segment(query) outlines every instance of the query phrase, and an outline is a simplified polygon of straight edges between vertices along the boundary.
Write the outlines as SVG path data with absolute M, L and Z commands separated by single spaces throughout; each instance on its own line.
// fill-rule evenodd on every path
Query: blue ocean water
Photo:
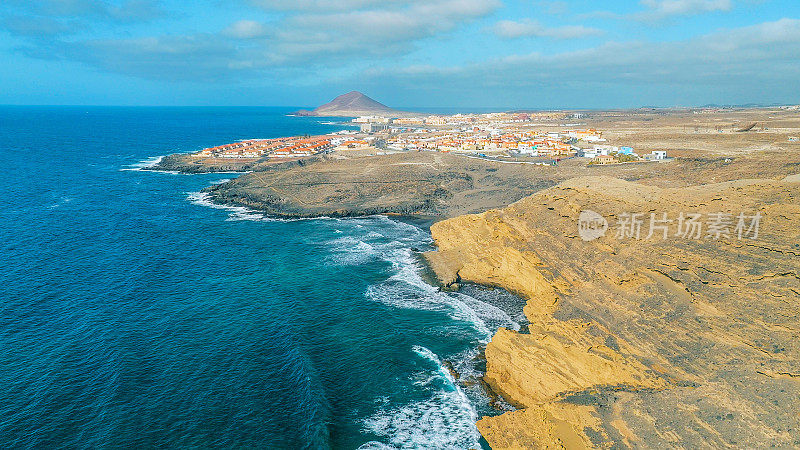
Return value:
M 137 170 L 158 155 L 191 151 L 240 139 L 335 131 L 342 127 L 317 118 L 287 117 L 285 108 L 250 108 L 0 107 L 0 149 L 7 173 L 0 187 L 0 369 L 0 448 L 119 447 L 387 448 L 477 448 L 483 445 L 473 423 L 480 415 L 495 414 L 476 379 L 480 374 L 479 350 L 499 325 L 517 329 L 518 315 L 498 306 L 509 301 L 501 292 L 473 289 L 471 293 L 442 293 L 424 281 L 422 270 L 411 249 L 430 249 L 431 237 L 424 228 L 383 217 L 286 221 L 269 219 L 251 211 L 210 205 L 198 191 L 236 174 L 181 175 Z M 444 363 L 449 360 L 462 377 L 456 381 Z

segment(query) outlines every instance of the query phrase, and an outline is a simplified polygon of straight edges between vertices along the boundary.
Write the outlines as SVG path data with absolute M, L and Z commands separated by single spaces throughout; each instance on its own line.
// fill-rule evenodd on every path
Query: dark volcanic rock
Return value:
M 226 183 L 209 187 L 207 191 L 215 202 L 244 206 L 281 217 L 358 216 L 377 214 L 392 214 L 426 217 L 443 217 L 500 207 L 553 184 L 548 180 L 530 176 L 532 171 L 541 170 L 533 166 L 521 167 L 465 158 L 453 155 L 424 152 L 409 153 L 342 160 L 329 159 L 263 168 Z
M 215 159 L 213 163 L 206 158 L 200 158 L 194 157 L 188 154 L 174 154 L 163 157 L 159 163 L 146 170 L 167 171 L 176 171 L 186 173 L 202 173 L 225 172 L 240 172 L 252 170 L 258 161 L 250 160 L 228 159 L 229 160 Z

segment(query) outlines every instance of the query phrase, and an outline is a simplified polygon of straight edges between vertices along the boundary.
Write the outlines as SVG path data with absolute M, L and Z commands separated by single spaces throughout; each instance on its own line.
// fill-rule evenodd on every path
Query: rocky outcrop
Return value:
M 471 282 L 499 286 L 528 298 L 525 313 L 530 322 L 527 334 L 500 329 L 486 349 L 486 383 L 519 410 L 479 420 L 478 428 L 493 448 L 670 447 L 755 447 L 800 445 L 800 322 L 797 315 L 800 292 L 800 185 L 792 180 L 745 180 L 684 188 L 662 188 L 605 177 L 581 177 L 531 195 L 503 209 L 459 217 L 434 224 L 431 229 L 439 250 L 425 255 L 442 283 Z M 594 210 L 608 221 L 609 228 L 601 238 L 585 242 L 578 233 L 578 218 L 583 210 Z M 701 239 L 676 236 L 679 214 L 702 214 Z M 644 219 L 639 236 L 617 236 L 619 223 L 628 220 L 624 213 L 641 213 Z M 736 216 L 761 214 L 758 237 L 747 233 L 739 240 Z M 723 235 L 709 234 L 708 221 L 721 211 L 733 220 Z M 659 220 L 667 213 L 667 239 L 658 227 L 648 239 L 651 213 Z
M 163 157 L 157 164 L 146 169 L 157 171 L 173 171 L 185 173 L 208 173 L 231 172 L 241 172 L 253 170 L 260 161 L 249 159 L 241 159 L 205 158 L 201 158 L 188 154 L 172 154 Z
M 531 171 L 522 171 L 518 166 L 431 152 L 410 152 L 352 159 L 327 158 L 318 163 L 259 167 L 253 172 L 226 183 L 210 187 L 207 191 L 215 202 L 248 207 L 277 217 L 360 216 L 378 214 L 396 214 L 409 216 L 446 217 L 503 206 L 553 184 L 550 180 L 530 176 Z

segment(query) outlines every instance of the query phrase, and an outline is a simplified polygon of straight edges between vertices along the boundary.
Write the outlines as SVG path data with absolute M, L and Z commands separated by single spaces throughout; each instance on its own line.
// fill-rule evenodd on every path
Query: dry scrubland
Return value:
M 694 448 L 800 446 L 800 321 L 797 313 L 800 302 L 800 144 L 788 138 L 800 135 L 800 115 L 796 112 L 762 109 L 734 111 L 639 111 L 595 113 L 579 126 L 599 128 L 613 145 L 631 145 L 640 153 L 667 149 L 673 161 L 589 167 L 580 159 L 567 160 L 555 167 L 499 163 L 450 154 L 424 152 L 343 159 L 320 158 L 299 163 L 250 167 L 254 172 L 209 190 L 217 201 L 240 204 L 283 216 L 350 215 L 389 213 L 425 216 L 437 221 L 431 229 L 439 250 L 424 255 L 444 285 L 454 287 L 466 281 L 502 287 L 525 297 L 529 328 L 519 333 L 501 329 L 486 348 L 487 384 L 519 410 L 480 420 L 478 426 L 493 448 L 674 447 Z M 613 229 L 600 239 L 586 243 L 577 236 L 577 217 L 584 208 L 598 211 L 613 225 L 623 212 L 666 213 L 674 219 L 681 213 L 761 213 L 759 239 L 616 239 Z M 735 132 L 755 123 L 750 132 Z

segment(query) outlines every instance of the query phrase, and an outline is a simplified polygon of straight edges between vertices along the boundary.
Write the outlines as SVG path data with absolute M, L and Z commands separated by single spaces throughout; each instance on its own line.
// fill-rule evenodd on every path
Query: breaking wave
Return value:
M 432 249 L 432 240 L 429 233 L 415 226 L 381 217 L 343 221 L 332 230 L 343 235 L 330 241 L 333 252 L 329 262 L 333 264 L 349 265 L 370 264 L 381 261 L 390 265 L 390 276 L 382 281 L 368 286 L 364 295 L 369 299 L 394 308 L 441 312 L 455 321 L 452 325 L 443 322 L 440 329 L 432 332 L 457 337 L 475 344 L 460 352 L 447 355 L 447 363 L 459 376 L 457 381 L 439 357 L 425 346 L 415 345 L 412 349 L 417 356 L 425 361 L 424 369 L 413 383 L 428 394 L 428 398 L 390 407 L 388 399 L 377 399 L 381 405 L 376 413 L 364 420 L 365 431 L 384 438 L 385 442 L 370 441 L 359 449 L 418 448 L 481 448 L 480 435 L 475 425 L 478 418 L 476 407 L 488 412 L 492 407 L 480 383 L 483 372 L 479 356 L 499 326 L 519 331 L 520 323 L 518 315 L 511 316 L 499 299 L 504 299 L 499 290 L 485 292 L 480 288 L 465 292 L 445 292 L 425 281 L 425 269 L 413 248 Z
M 480 341 L 484 343 L 488 342 L 496 329 L 500 326 L 515 330 L 520 330 L 520 324 L 509 316 L 503 309 L 469 295 L 458 292 L 448 292 L 442 291 L 426 282 L 422 276 L 424 268 L 409 248 L 399 248 L 391 260 L 395 273 L 384 282 L 369 287 L 367 293 L 369 298 L 394 307 L 444 312 L 453 319 L 471 324 L 478 333 Z
M 209 193 L 199 192 L 191 192 L 187 194 L 187 199 L 193 204 L 206 207 L 228 211 L 229 213 L 228 221 L 251 220 L 267 220 L 267 218 L 262 214 L 256 212 L 245 207 L 224 205 L 217 204 L 211 201 Z M 271 220 L 278 220 L 276 219 L 268 219 Z
M 129 165 L 119 170 L 123 171 L 140 171 L 152 168 L 159 164 L 165 156 L 158 156 L 150 157 L 144 160 Z M 178 172 L 167 171 L 163 171 L 170 173 L 176 173 Z
M 413 346 L 412 351 L 423 360 L 428 369 L 424 378 L 416 383 L 436 388 L 435 392 L 429 399 L 410 403 L 397 408 L 381 409 L 374 415 L 364 420 L 365 430 L 388 439 L 390 446 L 372 441 L 363 445 L 359 449 L 394 448 L 476 449 L 481 448 L 479 432 L 475 426 L 478 416 L 469 399 L 437 355 L 425 347 Z

